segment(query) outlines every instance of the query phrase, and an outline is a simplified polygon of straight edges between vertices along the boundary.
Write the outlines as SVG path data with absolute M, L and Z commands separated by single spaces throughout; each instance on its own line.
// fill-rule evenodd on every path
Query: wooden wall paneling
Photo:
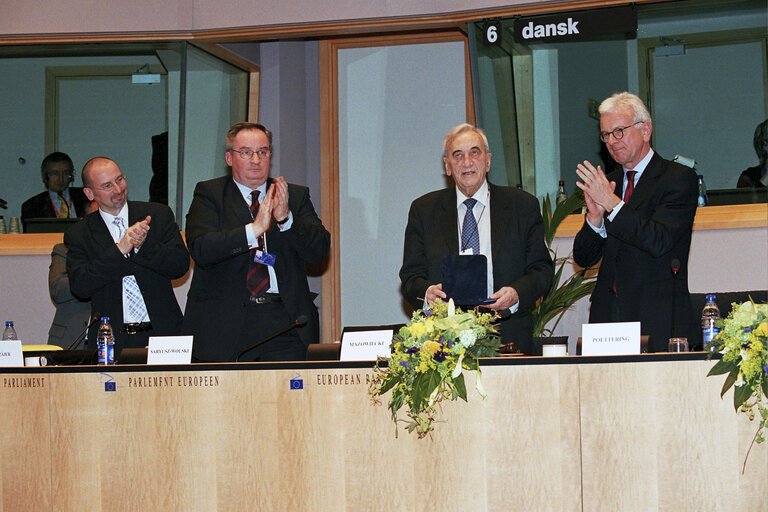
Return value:
M 731 391 L 722 401 L 718 397 L 724 378 L 706 378 L 706 373 L 715 363 L 711 361 L 691 361 L 684 364 L 673 362 L 579 365 L 583 464 L 582 471 L 584 510 L 760 510 L 766 505 L 753 493 L 741 493 L 739 489 L 753 489 L 768 478 L 765 449 L 752 461 L 749 474 L 740 475 L 745 453 L 756 427 L 745 418 L 734 413 Z
M 0 496 L 0 505 L 4 511 L 44 511 L 51 510 L 52 499 L 51 490 L 51 456 L 50 452 L 51 438 L 49 418 L 50 380 L 49 376 L 31 372 L 27 374 L 5 374 L 0 377 L 0 417 Z

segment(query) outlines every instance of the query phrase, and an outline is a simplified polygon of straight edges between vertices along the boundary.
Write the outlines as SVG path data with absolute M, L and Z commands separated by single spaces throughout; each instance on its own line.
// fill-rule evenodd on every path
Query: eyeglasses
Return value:
M 88 187 L 90 188 L 103 191 L 108 193 L 112 191 L 117 187 L 121 186 L 125 182 L 126 178 L 125 175 L 119 175 L 114 181 L 103 184 L 97 187 Z
M 613 135 L 614 139 L 617 140 L 623 139 L 624 131 L 625 130 L 638 124 L 645 122 L 643 121 L 637 121 L 627 126 L 620 128 L 616 128 L 610 132 L 601 132 L 599 136 L 601 141 L 607 142 L 609 135 Z
M 46 175 L 50 177 L 62 177 L 69 178 L 73 177 L 73 171 L 46 171 Z
M 231 149 L 228 151 L 236 153 L 244 160 L 250 160 L 255 153 L 258 156 L 260 160 L 267 158 L 271 155 L 271 149 L 267 147 L 263 147 L 256 150 L 246 149 L 239 149 L 241 150 Z
M 456 151 L 451 154 L 451 158 L 456 162 L 461 162 L 467 155 L 472 159 L 479 159 L 484 155 L 481 149 L 474 147 L 467 152 L 460 151 Z

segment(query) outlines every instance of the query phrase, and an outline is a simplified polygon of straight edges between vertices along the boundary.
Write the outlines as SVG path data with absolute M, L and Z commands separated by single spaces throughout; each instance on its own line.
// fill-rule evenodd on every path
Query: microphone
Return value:
M 90 319 L 85 328 L 66 349 L 68 351 L 73 350 L 84 338 L 86 334 L 90 328 L 93 324 L 95 322 L 99 319 L 99 315 L 93 315 Z
M 673 275 L 672 292 L 672 308 L 671 321 L 670 338 L 674 338 L 675 321 L 676 305 L 676 285 L 677 277 L 681 264 L 680 260 L 678 258 L 674 258 L 671 262 L 670 266 Z
M 297 327 L 302 327 L 307 324 L 308 320 L 305 315 L 300 315 L 295 321 L 288 325 L 279 329 L 246 348 L 240 352 L 234 362 L 239 362 L 240 358 L 246 353 L 259 346 Z

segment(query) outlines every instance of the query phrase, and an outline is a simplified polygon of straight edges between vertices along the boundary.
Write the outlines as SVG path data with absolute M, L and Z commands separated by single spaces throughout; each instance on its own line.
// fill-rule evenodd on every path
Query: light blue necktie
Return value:
M 468 249 L 472 249 L 474 255 L 480 255 L 480 246 L 478 226 L 473 211 L 473 207 L 478 201 L 472 198 L 468 198 L 463 203 L 466 207 L 466 211 L 462 228 L 462 251 L 466 251 Z
M 128 308 L 132 322 L 125 323 L 142 322 L 148 321 L 148 314 L 145 303 L 136 279 L 134 275 L 123 276 L 122 282 L 123 292 L 123 299 Z M 123 223 L 123 219 L 119 217 L 115 217 L 113 223 L 117 226 L 119 231 L 118 240 L 122 239 L 125 229 Z

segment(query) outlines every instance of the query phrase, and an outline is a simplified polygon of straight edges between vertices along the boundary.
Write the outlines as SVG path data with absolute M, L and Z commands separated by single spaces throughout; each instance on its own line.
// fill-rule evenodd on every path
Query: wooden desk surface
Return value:
M 756 425 L 734 413 L 729 393 L 723 401 L 718 397 L 723 378 L 704 377 L 713 363 L 696 354 L 602 358 L 545 358 L 490 360 L 483 366 L 484 400 L 474 391 L 474 379 L 468 379 L 469 401 L 446 404 L 432 439 L 419 440 L 401 430 L 398 439 L 385 405 L 371 406 L 367 392 L 370 363 L 203 365 L 180 367 L 100 367 L 0 369 L 0 504 L 3 510 L 137 510 L 382 511 L 405 510 L 478 511 L 541 510 L 764 510 L 768 487 L 768 446 L 754 447 L 744 476 L 740 469 Z

